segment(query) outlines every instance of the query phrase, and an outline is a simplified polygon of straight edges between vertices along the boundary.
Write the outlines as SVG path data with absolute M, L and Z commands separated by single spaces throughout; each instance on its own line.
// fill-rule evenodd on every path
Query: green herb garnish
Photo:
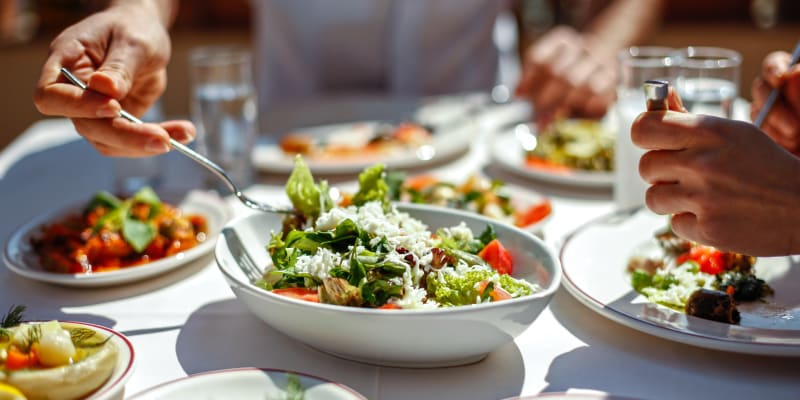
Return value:
M 163 204 L 154 191 L 148 187 L 144 187 L 127 200 L 122 200 L 106 192 L 97 193 L 87 208 L 87 212 L 98 207 L 108 208 L 107 212 L 98 220 L 93 228 L 95 233 L 104 228 L 120 232 L 124 240 L 138 253 L 144 251 L 157 234 L 156 226 L 153 220 L 162 210 Z M 149 206 L 149 213 L 145 216 L 135 216 L 132 210 L 136 204 L 145 204 Z
M 0 321 L 0 328 L 10 328 L 15 326 L 22 322 L 23 316 L 26 306 L 22 305 L 12 305 L 7 313 Z
M 298 376 L 289 372 L 287 375 L 286 400 L 304 400 L 304 390 Z
M 12 305 L 7 313 L 0 321 L 0 341 L 8 341 L 11 337 L 11 333 L 9 329 L 21 323 L 23 319 L 23 314 L 26 307 L 23 305 Z

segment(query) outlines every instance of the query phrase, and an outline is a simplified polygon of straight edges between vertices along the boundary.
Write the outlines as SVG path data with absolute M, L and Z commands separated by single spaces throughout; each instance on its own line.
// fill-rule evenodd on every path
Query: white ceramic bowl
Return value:
M 408 367 L 436 367 L 460 365 L 479 361 L 495 349 L 511 341 L 528 328 L 550 301 L 561 280 L 561 271 L 554 251 L 529 232 L 470 213 L 432 206 L 408 204 L 397 208 L 422 221 L 434 232 L 436 228 L 453 226 L 463 221 L 475 232 L 481 232 L 488 223 L 493 225 L 499 238 L 514 258 L 514 276 L 539 284 L 543 289 L 533 295 L 494 303 L 430 310 L 382 310 L 339 306 L 302 301 L 274 294 L 252 285 L 239 266 L 228 242 L 231 230 L 239 238 L 246 252 L 260 268 L 272 264 L 265 249 L 272 231 L 281 230 L 280 216 L 265 213 L 253 214 L 231 221 L 226 227 L 217 243 L 215 255 L 219 267 L 236 296 L 257 316 L 276 329 L 319 350 L 345 358 L 377 365 Z

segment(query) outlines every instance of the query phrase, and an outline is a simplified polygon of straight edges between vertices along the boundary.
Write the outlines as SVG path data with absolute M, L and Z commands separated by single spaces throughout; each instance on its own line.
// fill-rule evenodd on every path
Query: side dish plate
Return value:
M 651 240 L 654 232 L 662 228 L 669 221 L 663 216 L 659 216 L 641 208 L 618 211 L 589 222 L 566 237 L 560 252 L 565 287 L 581 302 L 601 315 L 627 326 L 652 335 L 682 343 L 719 350 L 742 353 L 779 356 L 800 356 L 800 261 L 789 257 L 759 258 L 756 264 L 757 273 L 772 286 L 776 294 L 765 301 L 738 305 L 742 320 L 738 326 L 698 318 L 649 302 L 632 288 L 626 269 L 629 258 Z
M 81 210 L 83 204 L 66 207 L 40 216 L 18 228 L 11 236 L 6 245 L 3 257 L 8 268 L 17 274 L 34 280 L 66 286 L 83 287 L 101 287 L 134 282 L 168 272 L 186 264 L 210 252 L 222 227 L 231 216 L 226 203 L 216 195 L 206 192 L 195 191 L 188 194 L 181 200 L 174 202 L 182 210 L 188 213 L 200 214 L 206 217 L 209 231 L 206 240 L 195 247 L 175 255 L 142 265 L 124 268 L 118 270 L 91 274 L 63 274 L 46 271 L 41 265 L 29 240 L 38 233 L 40 226 Z M 164 199 L 170 201 L 169 197 Z

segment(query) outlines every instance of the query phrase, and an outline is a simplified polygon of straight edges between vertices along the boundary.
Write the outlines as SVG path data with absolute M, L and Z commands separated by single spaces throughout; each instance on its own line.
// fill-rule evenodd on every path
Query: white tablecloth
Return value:
M 301 371 L 347 384 L 371 399 L 493 399 L 544 392 L 596 391 L 637 398 L 800 399 L 800 363 L 798 359 L 745 355 L 708 350 L 660 339 L 612 322 L 583 306 L 562 288 L 548 307 L 524 334 L 478 363 L 461 367 L 434 369 L 406 369 L 377 367 L 340 359 L 314 350 L 272 329 L 247 311 L 234 297 L 210 255 L 176 271 L 139 283 L 100 289 L 75 289 L 34 282 L 0 267 L 0 312 L 12 304 L 26 304 L 28 318 L 77 320 L 101 324 L 125 333 L 136 348 L 136 369 L 125 390 L 129 395 L 166 381 L 209 370 L 249 366 Z M 99 155 L 74 132 L 68 121 L 57 119 L 35 123 L 0 154 L 0 237 L 4 245 L 16 227 L 47 210 L 82 201 L 95 190 L 112 188 L 111 161 Z M 587 220 L 612 210 L 610 190 L 579 191 L 502 177 L 551 196 L 555 211 L 544 231 L 546 241 L 556 247 L 561 237 Z M 497 173 L 487 162 L 487 134 L 477 137 L 469 153 L 435 170 L 456 180 L 475 170 Z M 164 156 L 169 185 L 188 187 L 199 184 L 199 168 L 178 154 Z M 261 176 L 263 183 L 249 188 L 249 193 L 267 199 L 280 193 L 280 177 Z M 246 210 L 230 201 L 237 214 Z

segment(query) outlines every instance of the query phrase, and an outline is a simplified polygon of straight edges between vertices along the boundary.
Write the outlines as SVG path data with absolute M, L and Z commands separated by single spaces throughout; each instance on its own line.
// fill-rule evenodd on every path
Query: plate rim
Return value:
M 192 248 L 172 256 L 130 268 L 124 268 L 117 270 L 93 274 L 65 274 L 49 272 L 33 268 L 25 264 L 18 256 L 26 252 L 22 250 L 23 241 L 34 233 L 38 227 L 60 216 L 64 216 L 85 206 L 87 200 L 52 209 L 18 226 L 8 238 L 3 250 L 3 261 L 8 269 L 18 275 L 36 281 L 68 287 L 103 287 L 135 282 L 157 276 L 179 268 L 213 251 L 216 241 L 223 227 L 231 218 L 231 209 L 223 199 L 213 197 L 210 193 L 194 190 L 186 193 L 183 197 L 178 207 L 201 204 L 208 209 L 218 213 L 213 217 L 219 219 L 219 225 L 216 230 L 208 235 L 205 241 Z
M 517 157 L 508 157 L 507 152 L 501 144 L 508 142 L 515 141 L 514 137 L 513 127 L 509 127 L 494 132 L 491 138 L 490 155 L 493 162 L 507 171 L 519 176 L 527 179 L 547 182 L 567 186 L 586 188 L 610 188 L 613 186 L 615 177 L 614 172 L 590 172 L 574 170 L 570 174 L 562 175 L 549 173 L 539 170 L 522 166 L 517 162 L 511 161 L 517 159 Z M 513 125 L 530 125 L 530 123 L 523 123 Z
M 563 259 L 568 245 L 571 240 L 586 229 L 606 219 L 623 216 L 631 217 L 641 210 L 646 210 L 643 206 L 615 210 L 595 218 L 583 224 L 562 238 L 558 252 L 559 265 L 562 269 L 562 283 L 569 293 L 581 303 L 602 316 L 615 322 L 638 331 L 667 340 L 703 348 L 729 352 L 771 356 L 795 357 L 800 356 L 800 345 L 788 343 L 760 342 L 747 342 L 733 338 L 715 337 L 693 331 L 681 330 L 636 317 L 625 310 L 604 303 L 587 292 L 574 282 Z M 685 316 L 701 323 L 719 324 L 723 323 Z M 651 303 L 647 302 L 630 306 L 638 308 Z M 764 330 L 768 329 L 751 327 L 751 329 Z M 800 331 L 798 331 L 797 339 L 800 339 Z M 677 311 L 669 311 L 677 314 Z
M 293 374 L 314 380 L 324 384 L 332 384 L 346 391 L 355 396 L 354 398 L 368 400 L 365 396 L 348 385 L 326 378 L 299 371 L 277 368 L 251 367 L 237 367 L 235 368 L 228 368 L 199 372 L 160 383 L 133 394 L 128 400 L 140 399 L 152 394 L 176 384 L 182 383 L 194 379 L 200 379 L 214 375 L 227 375 L 253 371 L 259 371 L 269 373 Z

